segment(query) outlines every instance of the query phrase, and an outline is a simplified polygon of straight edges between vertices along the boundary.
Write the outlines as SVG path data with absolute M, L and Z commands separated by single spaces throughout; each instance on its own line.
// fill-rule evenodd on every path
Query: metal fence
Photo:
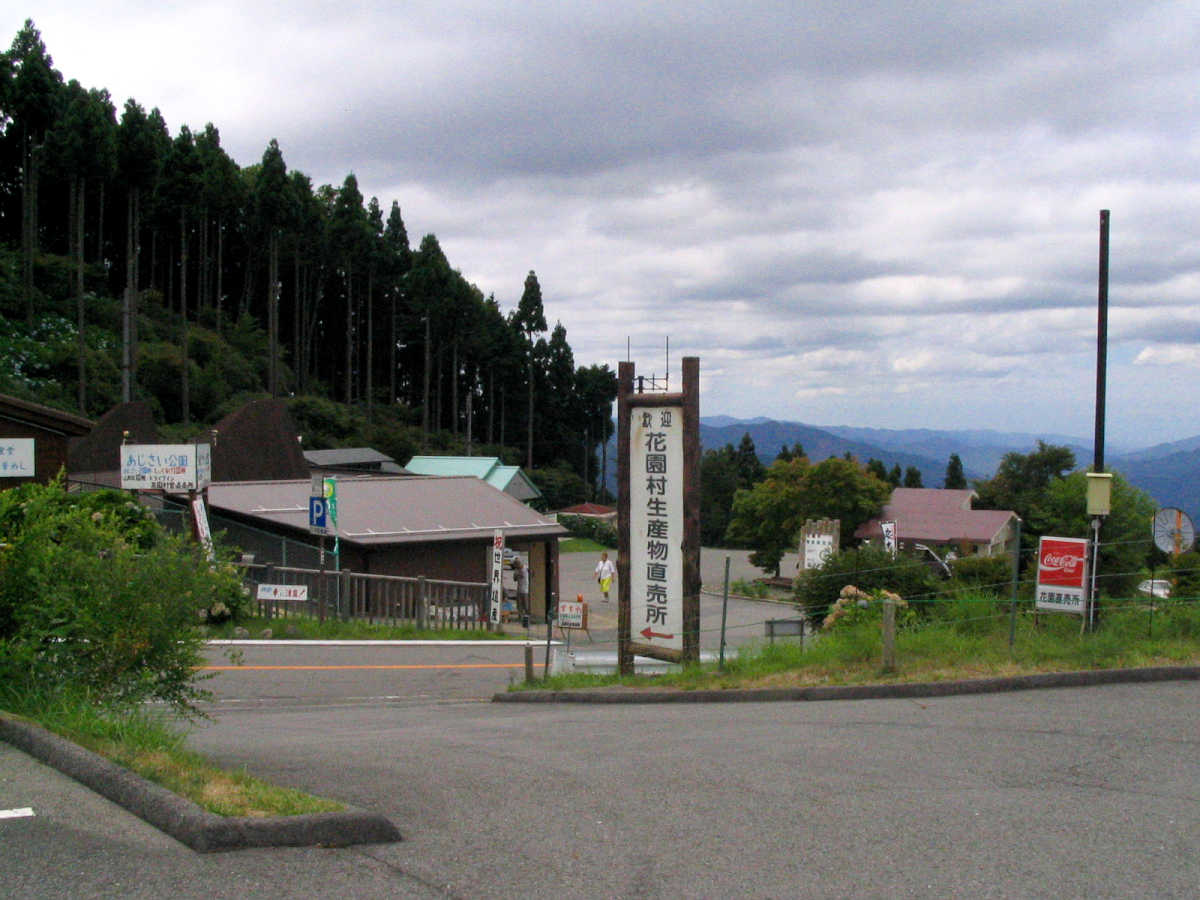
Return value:
M 250 563 L 245 565 L 247 585 L 260 615 L 268 619 L 298 616 L 364 621 L 375 624 L 408 625 L 423 629 L 452 628 L 483 631 L 488 627 L 487 608 L 490 586 L 486 583 L 464 582 L 357 573 L 346 570 L 324 570 Z M 260 597 L 259 584 L 284 587 L 305 587 L 302 600 L 298 591 L 267 591 Z

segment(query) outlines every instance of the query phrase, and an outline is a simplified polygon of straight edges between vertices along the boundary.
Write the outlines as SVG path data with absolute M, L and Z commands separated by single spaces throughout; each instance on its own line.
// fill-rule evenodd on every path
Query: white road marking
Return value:
M 26 817 L 34 816 L 33 808 L 29 807 L 24 808 L 17 808 L 5 810 L 0 810 L 0 819 Z

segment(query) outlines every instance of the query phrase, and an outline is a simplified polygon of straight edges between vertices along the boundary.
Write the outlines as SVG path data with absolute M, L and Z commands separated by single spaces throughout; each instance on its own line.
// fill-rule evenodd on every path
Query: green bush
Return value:
M 210 565 L 197 545 L 167 533 L 119 491 L 69 496 L 59 482 L 46 486 L 28 485 L 0 495 L 0 679 L 10 690 L 86 689 L 99 703 L 121 704 L 159 700 L 187 713 L 204 694 L 195 681 L 202 636 L 199 626 L 205 611 L 218 602 L 235 609 L 245 596 L 235 567 L 225 563 Z
M 966 556 L 949 562 L 955 587 L 972 588 L 980 588 L 1000 593 L 1011 583 L 1012 573 L 1012 560 L 1008 557 Z
M 1188 599 L 1195 600 L 1200 598 L 1200 552 L 1193 550 L 1174 557 L 1168 562 L 1168 569 L 1172 585 L 1171 595 L 1173 599 Z
M 572 536 L 592 540 L 606 547 L 613 548 L 617 547 L 618 539 L 615 526 L 606 521 L 592 517 L 569 515 L 559 515 L 558 523 L 568 530 Z
M 845 550 L 830 557 L 823 566 L 805 571 L 796 581 L 796 599 L 812 622 L 822 622 L 844 587 L 852 585 L 865 592 L 888 590 L 898 594 L 910 604 L 928 603 L 940 588 L 940 583 L 925 564 L 904 556 L 893 557 L 883 549 L 867 546 Z

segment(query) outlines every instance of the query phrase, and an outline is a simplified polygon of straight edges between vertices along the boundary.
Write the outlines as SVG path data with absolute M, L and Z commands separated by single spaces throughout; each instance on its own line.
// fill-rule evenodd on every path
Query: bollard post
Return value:
M 265 619 L 270 620 L 272 617 L 271 613 L 274 606 L 274 599 L 259 603 L 259 612 Z M 265 569 L 264 583 L 271 584 L 275 584 L 274 571 L 274 563 L 267 562 Z
M 533 656 L 533 648 L 531 643 L 527 642 L 524 647 L 524 659 L 525 677 L 526 683 L 532 683 L 535 679 Z
M 429 627 L 429 610 L 426 580 L 424 575 L 418 577 L 418 607 L 417 611 L 418 627 L 422 630 L 427 630 Z
M 895 648 L 895 602 L 889 599 L 884 601 L 883 606 L 882 635 L 882 666 L 884 673 L 894 673 L 896 669 Z

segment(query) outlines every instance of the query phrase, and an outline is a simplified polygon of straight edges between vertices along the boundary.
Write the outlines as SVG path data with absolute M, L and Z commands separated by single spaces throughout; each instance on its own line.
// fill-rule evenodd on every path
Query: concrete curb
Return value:
M 395 842 L 401 839 L 398 829 L 384 816 L 360 810 L 269 818 L 225 817 L 203 810 L 199 806 L 70 741 L 37 725 L 0 712 L 0 738 L 121 806 L 199 853 L 279 846 L 344 846 L 355 844 Z
M 560 691 L 524 691 L 500 693 L 493 696 L 493 702 L 524 703 L 600 703 L 615 704 L 816 701 L 936 697 L 1024 690 L 1180 680 L 1200 680 L 1200 666 L 1127 668 L 960 680 L 956 681 L 798 687 L 794 688 L 731 690 L 679 690 L 624 688 L 583 689 Z

